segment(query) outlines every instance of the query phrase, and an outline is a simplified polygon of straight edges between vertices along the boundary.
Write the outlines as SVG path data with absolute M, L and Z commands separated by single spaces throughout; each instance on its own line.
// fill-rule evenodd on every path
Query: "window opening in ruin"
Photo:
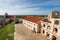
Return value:
M 55 20 L 55 23 L 53 23 L 59 25 L 59 20 Z
M 57 27 L 56 29 L 55 27 L 54 30 L 57 34 L 58 30 Z
M 49 26 L 47 26 L 47 29 L 51 29 L 51 27 Z
M 58 13 L 54 14 L 57 16 L 58 16 Z
M 42 26 L 45 27 L 45 24 Z
M 54 36 L 52 36 L 52 40 L 56 40 L 57 38 Z
M 44 29 L 43 32 L 44 33 L 45 33 Z

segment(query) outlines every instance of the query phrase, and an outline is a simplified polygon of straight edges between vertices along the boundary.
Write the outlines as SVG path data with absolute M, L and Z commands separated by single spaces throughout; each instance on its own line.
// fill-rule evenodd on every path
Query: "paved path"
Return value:
M 14 36 L 14 40 L 49 40 L 44 36 L 43 36 L 39 33 L 35 33 L 28 29 L 27 27 L 23 26 L 23 24 L 15 24 L 15 31 Z

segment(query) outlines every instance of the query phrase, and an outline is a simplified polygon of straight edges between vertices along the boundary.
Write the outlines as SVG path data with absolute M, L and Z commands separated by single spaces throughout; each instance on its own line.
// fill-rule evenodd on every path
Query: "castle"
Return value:
M 34 17 L 36 18 L 32 17 L 33 18 L 29 17 L 25 17 L 25 19 L 23 19 L 23 24 L 29 28 L 30 29 L 36 32 L 36 33 L 40 32 L 43 36 L 44 35 L 48 37 L 48 39 L 53 40 L 60 40 L 60 11 L 55 10 L 53 11 L 52 12 L 49 16 L 48 14 L 48 17 L 44 18 L 38 18 Z

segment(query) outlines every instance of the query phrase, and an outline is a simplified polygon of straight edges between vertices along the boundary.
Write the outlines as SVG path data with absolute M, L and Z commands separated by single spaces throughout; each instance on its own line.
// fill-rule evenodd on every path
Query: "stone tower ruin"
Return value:
M 56 10 L 54 11 L 52 11 L 52 18 L 60 18 L 60 11 Z
M 5 13 L 4 18 L 8 18 L 8 13 Z

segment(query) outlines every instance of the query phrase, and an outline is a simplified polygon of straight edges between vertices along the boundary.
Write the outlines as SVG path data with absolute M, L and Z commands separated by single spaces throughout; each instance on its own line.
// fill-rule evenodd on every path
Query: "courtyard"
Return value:
M 20 23 L 21 24 L 15 24 L 15 29 L 14 36 L 14 40 L 48 40 L 47 37 L 39 33 L 36 33 L 29 29 L 27 27 Z

